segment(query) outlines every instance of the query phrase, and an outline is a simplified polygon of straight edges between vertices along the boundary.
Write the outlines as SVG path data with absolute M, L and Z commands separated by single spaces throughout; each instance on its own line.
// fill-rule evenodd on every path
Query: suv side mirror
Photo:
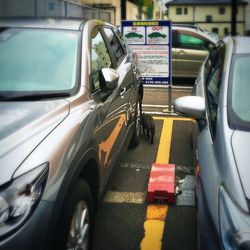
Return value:
M 118 86 L 119 77 L 119 73 L 115 70 L 110 68 L 102 68 L 104 69 L 100 70 L 99 75 L 100 87 L 102 91 L 108 91 L 108 92 L 113 90 L 114 89 Z

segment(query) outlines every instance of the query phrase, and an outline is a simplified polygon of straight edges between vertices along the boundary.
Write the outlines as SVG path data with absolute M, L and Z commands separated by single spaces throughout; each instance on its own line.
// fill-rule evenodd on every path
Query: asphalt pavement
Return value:
M 154 87 L 145 87 L 144 89 L 143 106 L 143 111 L 148 113 L 161 115 L 165 115 L 171 113 L 171 106 L 172 106 L 175 99 L 182 96 L 192 95 L 192 87 L 190 86 L 173 86 L 171 90 L 169 88 L 163 87 L 156 88 Z
M 94 246 L 94 250 L 125 250 L 142 249 L 140 245 L 144 237 L 144 226 L 148 205 L 146 201 L 147 187 L 151 166 L 155 162 L 158 150 L 163 124 L 163 120 L 159 116 L 155 119 L 156 131 L 154 145 L 151 145 L 142 134 L 140 145 L 134 149 L 130 149 L 123 155 L 121 164 L 117 166 L 116 170 L 108 186 L 108 190 L 95 219 Z M 169 205 L 162 236 L 161 249 L 180 250 L 196 250 L 195 238 L 196 232 L 196 215 L 194 206 L 185 206 Z M 193 157 L 191 145 L 191 133 L 192 121 L 186 121 L 174 120 L 173 125 L 169 163 L 176 164 L 176 181 L 183 179 L 187 175 L 194 175 L 195 170 L 193 162 Z

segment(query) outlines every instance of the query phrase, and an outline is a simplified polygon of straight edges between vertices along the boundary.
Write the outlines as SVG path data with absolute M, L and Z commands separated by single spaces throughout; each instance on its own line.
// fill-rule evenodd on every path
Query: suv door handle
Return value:
M 123 98 L 124 98 L 124 94 L 126 91 L 126 87 L 122 87 L 120 92 L 120 96 Z
M 181 54 L 185 54 L 187 53 L 183 50 L 180 50 L 176 53 Z

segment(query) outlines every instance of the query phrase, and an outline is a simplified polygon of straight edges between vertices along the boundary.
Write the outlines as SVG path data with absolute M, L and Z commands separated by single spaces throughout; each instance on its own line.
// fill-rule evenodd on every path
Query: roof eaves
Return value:
M 174 0 L 165 4 L 166 6 L 173 5 L 198 5 L 202 6 L 207 5 L 205 6 L 220 5 L 231 5 L 231 0 L 223 0 L 219 1 L 215 0 Z M 247 5 L 248 3 L 242 0 L 238 0 L 238 5 Z

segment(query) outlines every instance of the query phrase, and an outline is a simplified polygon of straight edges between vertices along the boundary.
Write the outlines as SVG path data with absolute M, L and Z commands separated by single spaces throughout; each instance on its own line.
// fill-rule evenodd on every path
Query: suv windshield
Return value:
M 233 122 L 236 127 L 245 128 L 250 128 L 250 95 L 249 97 L 250 89 L 250 83 L 249 85 L 250 73 L 249 69 L 250 61 L 250 55 L 238 55 L 234 56 L 232 68 L 232 75 L 231 79 L 232 83 L 231 87 L 230 102 L 231 109 L 233 112 Z
M 78 32 L 41 29 L 25 29 L 9 28 L 0 30 L 0 96 L 4 93 L 11 93 L 11 97 L 15 93 L 28 93 L 53 93 L 66 92 L 74 88 L 76 80 L 77 54 L 78 42 Z

